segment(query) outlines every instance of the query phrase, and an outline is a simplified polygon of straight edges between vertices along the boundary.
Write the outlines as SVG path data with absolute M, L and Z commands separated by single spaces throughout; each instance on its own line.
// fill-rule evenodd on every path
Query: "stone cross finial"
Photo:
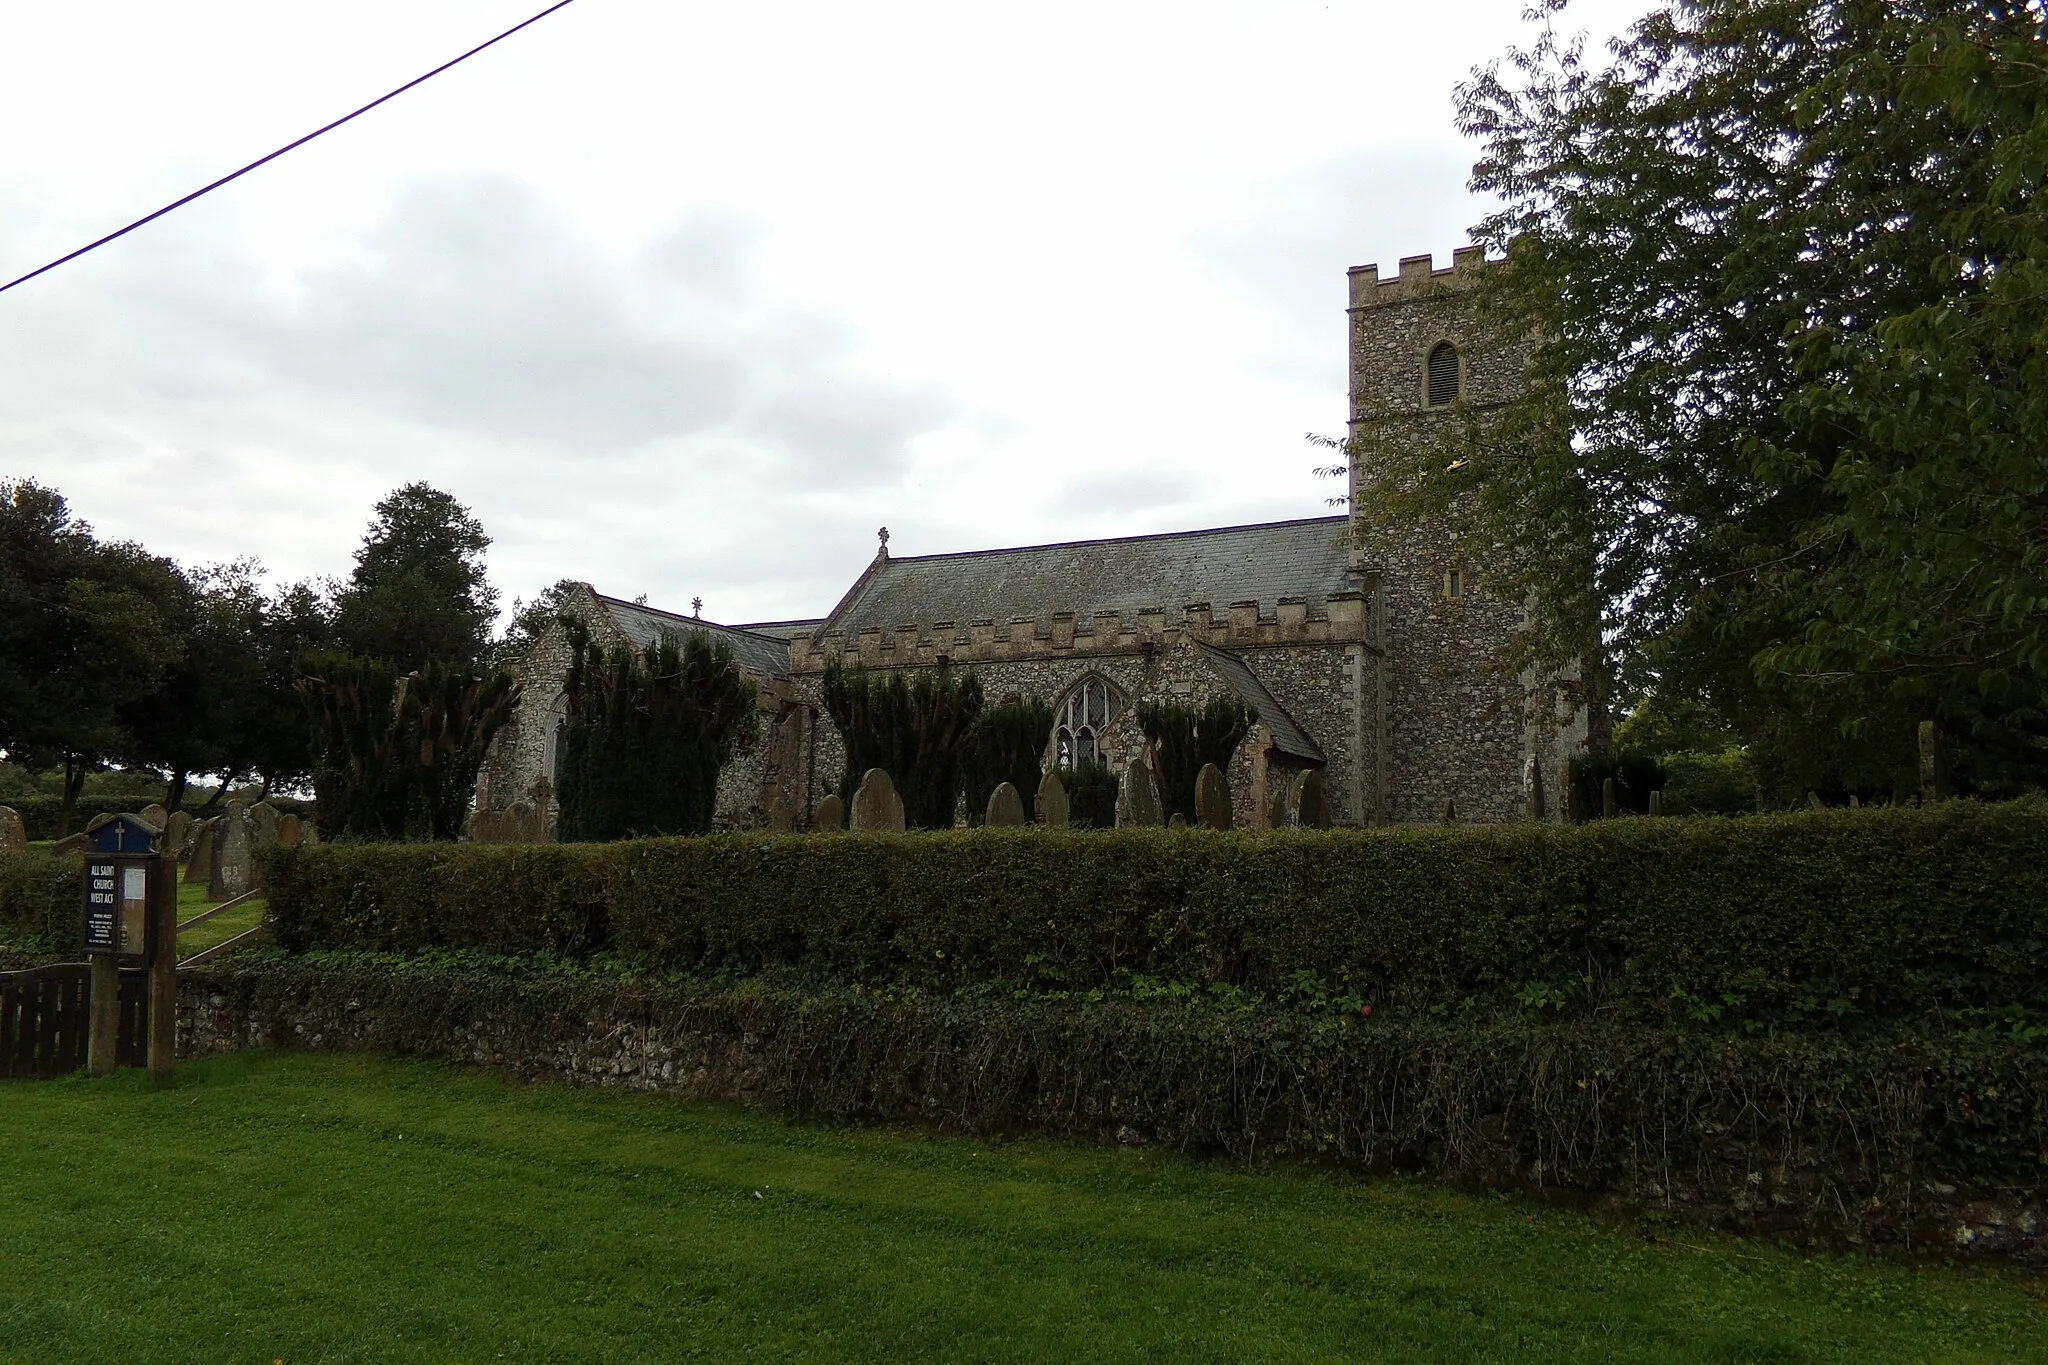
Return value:
M 884 526 L 878 529 L 879 548 L 877 557 L 883 559 L 888 558 L 888 544 L 890 537 L 888 527 Z
M 693 617 L 701 618 L 701 613 L 703 602 L 701 596 L 693 596 L 692 601 Z

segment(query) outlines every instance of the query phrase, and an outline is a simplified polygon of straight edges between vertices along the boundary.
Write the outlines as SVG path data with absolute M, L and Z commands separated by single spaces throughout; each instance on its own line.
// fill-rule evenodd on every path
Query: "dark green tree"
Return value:
M 2038 437 L 2048 416 L 2048 221 L 2041 196 L 2048 156 L 2047 22 L 2039 5 L 1990 0 L 1689 0 L 1659 6 L 1597 63 L 1548 34 L 1460 89 L 1460 123 L 1485 146 L 1472 185 L 1503 202 L 1478 235 L 1506 258 L 1483 277 L 1476 315 L 1530 348 L 1529 388 L 1505 408 L 1473 411 L 1450 447 L 1399 451 L 1360 428 L 1361 513 L 1399 518 L 1454 511 L 1506 594 L 1533 605 L 1524 661 L 1611 660 L 1618 695 L 1704 706 L 1726 723 L 1780 788 L 1909 786 L 1914 722 L 1935 717 L 1953 734 L 1959 770 L 1983 791 L 2038 784 L 2048 765 L 2048 449 Z
M 1200 769 L 1208 763 L 1227 773 L 1231 758 L 1257 718 L 1255 713 L 1236 697 L 1225 695 L 1212 698 L 1201 708 L 1178 702 L 1140 702 L 1138 713 L 1139 724 L 1156 753 L 1161 782 L 1161 794 L 1168 819 L 1177 812 L 1191 825 L 1197 823 L 1196 788 Z
M 123 722 L 123 709 L 154 693 L 187 648 L 180 622 L 191 589 L 173 564 L 133 544 L 97 541 L 86 523 L 74 519 L 62 495 L 29 481 L 0 482 L 0 751 L 30 769 L 61 768 L 66 826 L 88 773 L 125 754 L 132 738 Z
M 491 543 L 478 520 L 450 495 L 418 482 L 399 488 L 378 504 L 349 580 L 335 591 L 333 605 L 334 635 L 341 648 L 360 657 L 387 659 L 406 674 L 433 659 L 462 670 L 476 669 L 487 657 L 498 596 L 486 581 L 482 556 Z
M 1011 697 L 998 705 L 985 707 L 975 720 L 962 766 L 969 824 L 980 824 L 984 820 L 989 799 L 1000 782 L 1009 781 L 1021 795 L 1027 821 L 1035 818 L 1036 792 L 1043 775 L 1042 761 L 1050 742 L 1053 724 L 1053 708 L 1042 700 Z
M 581 622 L 564 619 L 576 651 L 566 680 L 567 714 L 554 777 L 559 804 L 558 835 L 565 841 L 601 841 L 659 835 L 707 833 L 712 827 L 719 771 L 737 754 L 751 748 L 758 735 L 757 689 L 744 675 L 727 644 L 713 642 L 708 632 L 664 633 L 642 654 L 623 644 L 611 650 L 591 641 Z
M 400 679 L 388 663 L 329 652 L 310 654 L 296 685 L 312 718 L 315 737 L 313 767 L 318 824 L 334 838 L 365 841 L 452 840 L 461 833 L 485 750 L 516 707 L 519 689 L 508 674 L 468 675 L 434 662 Z
M 857 667 L 848 671 L 835 660 L 828 663 L 821 687 L 824 701 L 845 746 L 847 764 L 839 794 L 850 803 L 864 773 L 878 767 L 889 773 L 904 801 L 907 824 L 926 829 L 952 828 L 961 796 L 965 762 L 983 700 L 981 684 L 975 674 L 955 675 L 946 667 L 920 671 L 908 681 L 900 674 L 877 677 Z
M 1119 775 L 1106 763 L 1092 760 L 1080 762 L 1062 775 L 1069 802 L 1070 825 L 1075 828 L 1105 829 L 1114 827 L 1120 783 Z

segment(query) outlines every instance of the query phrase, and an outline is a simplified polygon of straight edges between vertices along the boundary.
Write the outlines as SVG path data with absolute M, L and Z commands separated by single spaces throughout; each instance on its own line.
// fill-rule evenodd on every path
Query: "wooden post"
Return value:
M 177 996 L 177 869 L 175 859 L 161 857 L 152 861 L 146 957 L 148 977 L 148 1070 L 152 1080 L 168 1078 L 174 1063 Z
M 119 966 L 112 952 L 97 952 L 90 955 L 88 1074 L 97 1077 L 109 1075 L 116 1069 L 119 1026 Z

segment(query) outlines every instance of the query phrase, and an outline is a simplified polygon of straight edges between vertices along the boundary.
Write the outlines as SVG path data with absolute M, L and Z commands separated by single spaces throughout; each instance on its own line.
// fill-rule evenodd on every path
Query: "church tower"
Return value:
M 1434 269 L 1431 255 L 1403 258 L 1396 277 L 1382 280 L 1375 265 L 1350 270 L 1350 430 L 1354 440 L 1351 490 L 1356 551 L 1374 619 L 1377 708 L 1376 819 L 1395 823 L 1496 821 L 1530 816 L 1560 817 L 1569 755 L 1583 746 L 1584 719 L 1560 713 L 1557 681 L 1504 673 L 1500 655 L 1524 619 L 1520 604 L 1502 599 L 1489 581 L 1488 564 L 1465 562 L 1447 523 L 1423 521 L 1385 529 L 1363 518 L 1360 489 L 1374 450 L 1407 450 L 1454 435 L 1464 407 L 1500 405 L 1523 380 L 1525 356 L 1475 317 L 1469 292 L 1487 265 L 1482 247 L 1456 250 L 1449 269 Z

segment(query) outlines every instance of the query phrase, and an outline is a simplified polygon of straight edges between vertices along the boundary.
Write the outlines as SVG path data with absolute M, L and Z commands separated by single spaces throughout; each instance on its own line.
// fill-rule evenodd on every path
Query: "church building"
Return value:
M 760 690 L 761 742 L 720 775 L 718 827 L 811 826 L 820 799 L 837 787 L 845 760 L 819 695 L 829 660 L 889 673 L 948 667 L 977 674 L 991 704 L 1011 696 L 1043 698 L 1055 711 L 1046 746 L 1048 765 L 1098 759 L 1119 767 L 1146 752 L 1136 713 L 1141 700 L 1239 697 L 1258 717 L 1228 773 L 1238 825 L 1264 825 L 1274 784 L 1316 768 L 1335 825 L 1560 818 L 1568 761 L 1585 747 L 1589 718 L 1573 679 L 1503 673 L 1499 655 L 1523 619 L 1519 604 L 1488 596 L 1484 566 L 1461 562 L 1444 527 L 1418 524 L 1393 533 L 1346 515 L 934 556 L 892 554 L 885 529 L 873 560 L 825 615 L 814 620 L 722 625 L 605 596 L 584 584 L 565 608 L 586 620 L 594 640 L 645 647 L 662 632 L 704 630 L 725 643 Z M 1482 341 L 1463 296 L 1486 262 L 1481 248 L 1465 248 L 1442 270 L 1427 255 L 1403 259 L 1393 279 L 1368 266 L 1350 270 L 1350 402 L 1353 430 L 1370 415 L 1382 440 L 1425 440 L 1463 404 L 1499 404 L 1522 380 L 1522 356 Z M 493 746 L 479 783 L 479 809 L 532 800 L 552 813 L 550 795 L 569 645 L 558 627 L 537 641 L 521 664 L 522 704 Z

